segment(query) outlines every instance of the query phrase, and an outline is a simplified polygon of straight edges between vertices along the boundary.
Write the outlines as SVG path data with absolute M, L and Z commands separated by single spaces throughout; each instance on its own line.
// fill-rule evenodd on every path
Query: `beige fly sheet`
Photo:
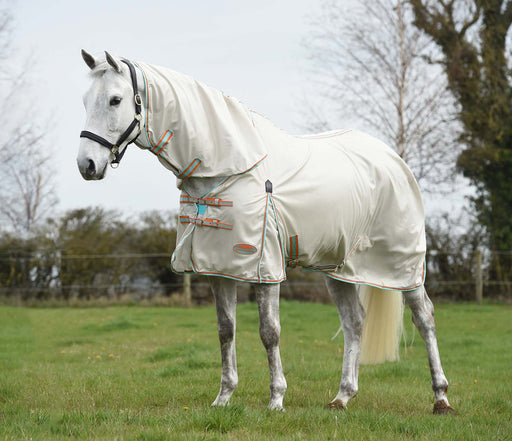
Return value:
M 382 142 L 358 130 L 348 130 L 301 137 L 292 136 L 277 128 L 265 118 L 249 110 L 239 101 L 186 76 L 166 69 L 136 62 L 144 78 L 145 94 L 145 128 L 137 143 L 142 148 L 151 150 L 182 181 L 177 244 L 171 260 L 172 269 L 178 273 L 192 272 L 260 283 L 278 283 L 285 279 L 287 266 L 322 272 L 335 279 L 390 289 L 408 290 L 421 286 L 424 280 L 425 238 L 423 205 L 417 184 L 410 170 L 398 155 Z M 193 177 L 218 177 L 216 184 L 202 195 L 192 194 L 186 181 Z

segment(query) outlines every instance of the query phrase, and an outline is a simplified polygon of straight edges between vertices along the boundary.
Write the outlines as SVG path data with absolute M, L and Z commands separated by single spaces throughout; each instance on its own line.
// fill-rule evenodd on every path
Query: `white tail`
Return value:
M 402 293 L 399 291 L 393 291 L 385 290 L 361 284 L 359 293 L 361 301 L 366 313 L 366 317 L 363 330 L 360 360 L 362 364 L 373 364 L 382 363 L 386 361 L 397 361 L 399 358 L 399 346 L 403 330 L 403 308 Z

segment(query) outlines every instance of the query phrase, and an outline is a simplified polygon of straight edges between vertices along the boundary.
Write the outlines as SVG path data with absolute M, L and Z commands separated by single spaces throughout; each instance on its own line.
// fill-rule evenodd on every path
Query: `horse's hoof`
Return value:
M 451 415 L 455 415 L 456 411 L 444 400 L 438 400 L 440 401 L 436 401 L 434 405 L 433 414 L 438 415 L 446 415 L 450 414 Z
M 343 401 L 339 399 L 336 399 L 327 405 L 327 409 L 332 410 L 344 410 L 346 409 L 346 405 Z

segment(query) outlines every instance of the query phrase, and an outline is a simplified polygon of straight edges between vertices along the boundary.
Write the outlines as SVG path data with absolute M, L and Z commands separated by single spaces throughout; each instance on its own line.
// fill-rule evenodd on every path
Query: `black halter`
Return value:
M 135 141 L 141 132 L 141 128 L 140 123 L 142 119 L 142 115 L 141 111 L 142 107 L 142 100 L 138 90 L 136 72 L 132 63 L 127 60 L 123 59 L 122 60 L 129 68 L 134 92 L 135 112 L 134 119 L 125 131 L 121 135 L 115 144 L 96 134 L 85 130 L 80 133 L 80 137 L 90 139 L 109 149 L 110 151 L 115 157 L 111 164 L 119 164 L 127 149 L 127 146 Z M 119 152 L 120 147 L 132 132 L 137 125 L 138 127 L 138 134 L 130 141 L 128 143 L 122 152 Z

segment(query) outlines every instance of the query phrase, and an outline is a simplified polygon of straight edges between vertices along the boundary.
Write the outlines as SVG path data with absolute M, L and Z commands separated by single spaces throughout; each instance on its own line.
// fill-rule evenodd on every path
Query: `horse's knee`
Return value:
M 219 340 L 222 342 L 228 342 L 233 340 L 235 335 L 235 324 L 234 320 L 228 317 L 224 317 L 218 321 L 218 328 Z
M 265 348 L 268 349 L 279 345 L 280 337 L 280 333 L 281 329 L 278 321 L 270 320 L 264 320 L 260 325 L 259 331 L 261 340 Z

